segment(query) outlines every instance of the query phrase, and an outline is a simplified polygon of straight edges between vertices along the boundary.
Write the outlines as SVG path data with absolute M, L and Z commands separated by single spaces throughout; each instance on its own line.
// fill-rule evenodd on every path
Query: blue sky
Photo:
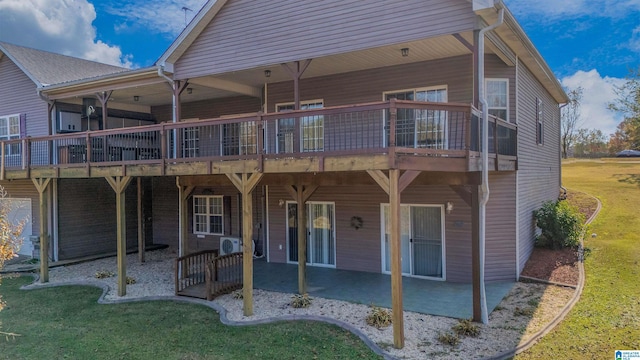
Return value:
M 190 21 L 207 0 L 0 0 L 0 40 L 22 45 L 132 68 L 151 66 L 167 48 L 185 26 L 185 12 L 181 9 L 186 6 L 186 20 Z M 640 0 L 504 0 L 563 85 L 570 88 L 583 86 L 582 127 L 599 128 L 608 135 L 622 118 L 606 109 L 606 104 L 614 99 L 613 86 L 622 84 L 629 68 L 640 67 Z

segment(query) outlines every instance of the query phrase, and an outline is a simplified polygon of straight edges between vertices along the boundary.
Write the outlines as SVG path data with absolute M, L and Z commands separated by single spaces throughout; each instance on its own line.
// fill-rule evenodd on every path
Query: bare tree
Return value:
M 629 75 L 626 77 L 626 81 L 623 85 L 614 87 L 617 98 L 613 102 L 608 104 L 609 109 L 623 115 L 625 119 L 618 125 L 618 131 L 613 136 L 612 149 L 616 148 L 627 149 L 640 149 L 640 66 L 636 69 L 630 69 Z
M 16 257 L 19 249 L 22 243 L 22 231 L 27 222 L 27 218 L 14 221 L 9 216 L 13 209 L 13 204 L 10 198 L 7 197 L 7 193 L 0 184 L 0 269 L 2 269 L 6 260 Z M 0 335 L 6 337 L 6 338 L 18 336 L 17 334 L 0 331 Z M 4 308 L 4 303 L 0 295 L 0 311 Z M 0 280 L 2 279 L 0 275 Z
M 575 132 L 580 122 L 581 114 L 580 107 L 583 95 L 583 87 L 579 87 L 568 92 L 569 102 L 562 108 L 561 117 L 561 133 L 562 153 L 562 157 L 566 159 L 568 156 L 568 149 L 572 146 L 575 141 Z

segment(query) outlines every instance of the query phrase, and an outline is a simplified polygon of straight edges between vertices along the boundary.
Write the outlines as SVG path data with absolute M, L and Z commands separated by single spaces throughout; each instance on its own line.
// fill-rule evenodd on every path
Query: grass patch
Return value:
M 379 358 L 355 336 L 334 325 L 306 321 L 286 322 L 255 326 L 232 327 L 223 325 L 214 311 L 204 306 L 168 301 L 100 305 L 96 302 L 102 290 L 92 287 L 72 286 L 24 291 L 19 290 L 20 286 L 31 282 L 30 278 L 4 279 L 0 289 L 8 305 L 0 314 L 3 331 L 16 333 L 22 335 L 6 342 L 4 338 L 0 339 L 0 359 L 236 359 L 291 359 L 308 358 L 349 359 L 354 358 L 375 359 Z
M 613 358 L 615 349 L 640 349 L 640 328 L 638 324 L 640 309 L 640 243 L 639 239 L 640 229 L 640 164 L 622 163 L 603 163 L 592 161 L 583 161 L 563 165 L 563 186 L 596 196 L 603 202 L 603 209 L 591 226 L 591 232 L 597 233 L 597 237 L 586 236 L 584 240 L 587 247 L 591 249 L 590 254 L 585 260 L 586 283 L 580 300 L 560 325 L 530 350 L 518 356 L 517 359 L 555 358 L 561 353 L 563 358 Z

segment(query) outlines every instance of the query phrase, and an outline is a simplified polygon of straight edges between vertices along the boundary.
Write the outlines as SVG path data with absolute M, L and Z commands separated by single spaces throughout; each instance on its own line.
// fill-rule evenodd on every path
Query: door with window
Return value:
M 306 231 L 307 237 L 306 241 L 307 253 L 307 264 L 311 265 L 331 267 L 335 267 L 336 248 L 335 243 L 335 207 L 334 203 L 307 202 L 307 218 Z M 298 244 L 297 203 L 287 202 L 287 244 L 288 262 L 293 263 L 298 263 Z
M 444 243 L 443 206 L 416 205 L 401 205 L 401 247 L 402 269 L 403 275 L 440 279 L 444 279 L 445 256 L 444 249 Z M 382 211 L 383 220 L 382 225 L 383 242 L 382 246 L 383 272 L 390 273 L 391 269 L 390 246 L 390 231 L 389 208 L 388 204 L 382 204 Z
M 324 116 L 318 115 L 316 116 L 308 116 L 300 118 L 300 152 L 324 151 Z M 276 153 L 290 153 L 294 152 L 295 118 L 278 119 L 276 132 L 277 136 L 276 145 Z M 314 101 L 302 102 L 300 106 L 300 110 L 318 109 L 323 108 L 323 100 L 316 100 Z M 295 105 L 291 103 L 281 104 L 276 105 L 276 112 L 294 111 Z
M 396 123 L 396 146 L 402 147 L 419 148 L 448 149 L 448 144 L 447 134 L 448 132 L 447 115 L 446 111 L 434 110 L 423 110 L 399 108 L 397 112 Z M 387 101 L 391 99 L 426 102 L 447 102 L 447 86 L 437 86 L 428 88 L 416 89 L 388 92 L 384 93 L 384 100 Z M 389 115 L 387 112 L 386 116 L 385 129 L 387 129 L 387 144 L 389 140 Z

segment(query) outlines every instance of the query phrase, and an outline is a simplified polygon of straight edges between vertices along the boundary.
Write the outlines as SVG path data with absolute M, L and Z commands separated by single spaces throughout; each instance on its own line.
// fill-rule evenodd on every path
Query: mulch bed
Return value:
M 542 248 L 535 248 L 533 252 L 521 274 L 523 276 L 554 282 L 572 285 L 577 285 L 579 276 L 578 261 L 578 255 L 576 249 L 569 249 L 553 250 Z M 585 219 L 589 219 L 595 211 L 597 207 L 597 201 L 591 197 L 585 194 L 576 192 L 569 192 L 567 195 L 567 200 L 571 205 L 575 206 L 585 215 Z

